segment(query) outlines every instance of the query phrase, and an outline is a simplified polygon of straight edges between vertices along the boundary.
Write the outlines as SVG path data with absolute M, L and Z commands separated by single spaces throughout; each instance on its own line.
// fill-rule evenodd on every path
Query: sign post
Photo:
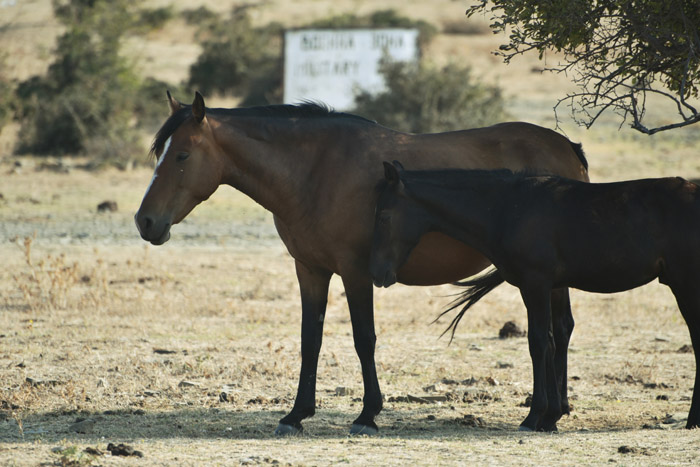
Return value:
M 339 110 L 346 110 L 353 107 L 355 93 L 358 89 L 371 92 L 377 92 L 384 89 L 384 80 L 378 70 L 380 60 L 385 57 L 393 61 L 415 61 L 418 57 L 418 29 L 334 29 L 332 30 L 306 30 L 286 31 L 285 36 L 284 103 L 297 103 L 303 100 L 311 100 L 323 102 Z

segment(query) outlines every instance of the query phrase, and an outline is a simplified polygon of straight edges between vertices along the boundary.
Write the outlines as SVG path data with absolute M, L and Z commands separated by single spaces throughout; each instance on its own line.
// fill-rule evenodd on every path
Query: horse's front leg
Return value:
M 301 293 L 302 311 L 301 352 L 302 361 L 297 396 L 292 410 L 288 415 L 281 419 L 275 431 L 275 435 L 285 435 L 302 433 L 303 428 L 300 421 L 315 414 L 315 396 L 318 359 L 322 342 L 323 326 L 327 303 L 329 284 L 332 273 L 326 270 L 309 268 L 296 260 L 296 271 Z
M 528 312 L 528 340 L 533 369 L 533 394 L 530 412 L 520 426 L 520 430 L 533 431 L 551 430 L 551 426 L 546 426 L 552 418 L 558 419 L 561 414 L 561 404 L 553 357 L 555 345 L 552 330 L 551 289 L 537 285 L 519 289 Z
M 344 275 L 343 280 L 350 312 L 353 331 L 354 345 L 361 364 L 364 386 L 363 410 L 359 416 L 353 423 L 350 434 L 375 434 L 379 431 L 374 419 L 381 410 L 383 405 L 382 398 L 377 376 L 374 358 L 376 340 L 373 313 L 373 287 L 369 273 L 364 272 L 350 276 Z
M 552 289 L 551 296 L 552 320 L 552 325 L 555 348 L 554 351 L 554 361 L 555 371 L 561 402 L 561 412 L 557 415 L 556 413 L 552 413 L 556 418 L 544 422 L 542 429 L 545 431 L 557 431 L 556 423 L 561 415 L 570 413 L 568 398 L 567 378 L 568 356 L 568 348 L 574 325 L 574 320 L 571 309 L 568 288 Z

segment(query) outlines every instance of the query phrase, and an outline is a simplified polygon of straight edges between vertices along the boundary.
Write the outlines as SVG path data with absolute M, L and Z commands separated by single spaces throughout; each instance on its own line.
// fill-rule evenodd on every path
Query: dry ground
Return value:
M 340 281 L 333 281 L 319 373 L 318 414 L 306 422 L 306 437 L 276 440 L 271 432 L 293 401 L 299 362 L 299 305 L 292 262 L 273 232 L 270 216 L 233 189 L 222 189 L 173 232 L 171 242 L 159 248 L 147 246 L 138 240 L 130 218 L 150 177 L 149 171 L 87 173 L 77 170 L 64 175 L 38 170 L 27 160 L 19 171 L 8 163 L 0 165 L 3 183 L 0 289 L 0 463 L 22 465 L 90 458 L 81 451 L 90 446 L 104 451 L 108 443 L 128 443 L 143 452 L 144 458 L 97 457 L 96 464 L 132 463 L 142 465 L 268 463 L 315 464 L 482 463 L 555 464 L 692 464 L 697 457 L 697 431 L 680 430 L 689 407 L 694 366 L 687 330 L 668 290 L 656 283 L 628 293 L 609 296 L 573 292 L 573 305 L 578 323 L 571 343 L 570 364 L 572 415 L 561 420 L 559 434 L 525 434 L 515 431 L 528 409 L 522 406 L 530 390 L 531 377 L 526 338 L 498 339 L 499 328 L 510 319 L 524 326 L 526 314 L 513 287 L 502 286 L 465 318 L 452 345 L 438 337 L 445 324 L 429 325 L 454 290 L 449 286 L 426 288 L 396 287 L 376 292 L 377 366 L 387 405 L 378 419 L 382 434 L 373 438 L 349 438 L 346 432 L 361 406 L 362 385 Z M 118 212 L 97 214 L 94 207 L 106 198 L 119 201 Z M 425 404 L 405 400 L 408 395 L 447 399 Z M 33 227 L 37 236 L 26 242 L 23 236 Z M 620 446 L 629 446 L 633 452 L 617 453 Z
M 79 462 L 105 465 L 280 464 L 552 464 L 696 465 L 699 431 L 680 430 L 689 408 L 694 366 L 687 330 L 668 290 L 656 283 L 628 293 L 613 295 L 571 293 L 577 325 L 571 343 L 569 383 L 573 411 L 559 423 L 560 434 L 525 434 L 515 431 L 528 409 L 522 406 L 532 385 L 526 338 L 498 339 L 498 330 L 509 319 L 525 326 L 525 313 L 515 289 L 503 285 L 464 319 L 452 345 L 439 336 L 445 324 L 429 325 L 454 291 L 450 286 L 427 288 L 396 287 L 376 291 L 377 367 L 386 401 L 378 437 L 347 437 L 348 426 L 361 409 L 362 388 L 359 364 L 353 349 L 348 313 L 340 282 L 333 280 L 319 371 L 317 416 L 305 422 L 305 437 L 278 440 L 271 434 L 278 421 L 292 406 L 298 376 L 300 311 L 292 261 L 275 235 L 270 215 L 235 190 L 223 188 L 173 231 L 173 239 L 161 248 L 149 247 L 140 240 L 131 220 L 150 178 L 150 170 L 56 173 L 42 166 L 42 160 L 23 160 L 20 168 L 7 152 L 7 132 L 0 139 L 0 191 L 0 465 L 28 465 Z M 649 138 L 622 129 L 610 118 L 589 132 L 564 121 L 563 130 L 587 149 L 593 179 L 604 180 L 667 175 L 700 176 L 700 129 L 692 128 Z M 490 35 L 438 37 L 429 52 L 438 62 L 450 59 L 470 62 L 481 74 L 506 87 L 513 117 L 553 127 L 552 105 L 569 87 L 565 76 L 541 75 L 530 57 L 506 67 L 489 54 L 499 40 Z M 42 69 L 57 29 L 50 19 L 50 1 L 20 1 L 21 10 L 11 10 L 19 26 L 11 42 L 5 41 L 14 75 L 23 78 Z M 148 72 L 166 79 L 182 79 L 199 49 L 179 23 L 176 29 L 155 34 L 138 47 Z M 309 19 L 347 11 L 368 12 L 376 3 L 358 0 L 314 1 L 266 1 L 255 20 L 278 19 L 295 26 Z M 463 18 L 464 1 L 382 1 L 382 6 L 439 23 Z M 143 457 L 90 456 L 83 451 L 89 447 L 105 451 L 108 443 L 126 443 L 143 452 Z M 118 202 L 118 212 L 97 214 L 95 205 L 109 198 Z M 187 2 L 228 11 L 228 2 Z M 408 395 L 438 398 L 430 403 L 406 401 Z M 227 99 L 213 97 L 208 104 L 219 105 Z

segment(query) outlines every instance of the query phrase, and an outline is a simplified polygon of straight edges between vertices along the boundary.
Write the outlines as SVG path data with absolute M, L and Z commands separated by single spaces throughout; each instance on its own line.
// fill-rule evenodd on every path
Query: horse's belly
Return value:
M 429 232 L 421 238 L 420 242 L 412 251 L 408 259 L 398 271 L 398 281 L 407 285 L 421 285 L 425 286 L 449 283 L 466 278 L 479 272 L 490 265 L 490 261 L 475 250 L 452 238 L 437 232 Z

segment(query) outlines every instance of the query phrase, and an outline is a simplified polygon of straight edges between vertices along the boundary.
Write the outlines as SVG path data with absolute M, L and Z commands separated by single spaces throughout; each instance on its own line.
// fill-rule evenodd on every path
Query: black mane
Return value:
M 330 107 L 322 103 L 308 101 L 293 105 L 288 104 L 226 109 L 222 108 L 206 108 L 207 114 L 215 116 L 234 116 L 245 117 L 297 119 L 326 118 L 345 118 L 372 123 L 376 122 L 357 115 L 335 111 Z M 170 116 L 156 134 L 150 150 L 151 155 L 157 154 L 163 147 L 168 138 L 192 115 L 191 106 L 183 104 L 181 109 Z

